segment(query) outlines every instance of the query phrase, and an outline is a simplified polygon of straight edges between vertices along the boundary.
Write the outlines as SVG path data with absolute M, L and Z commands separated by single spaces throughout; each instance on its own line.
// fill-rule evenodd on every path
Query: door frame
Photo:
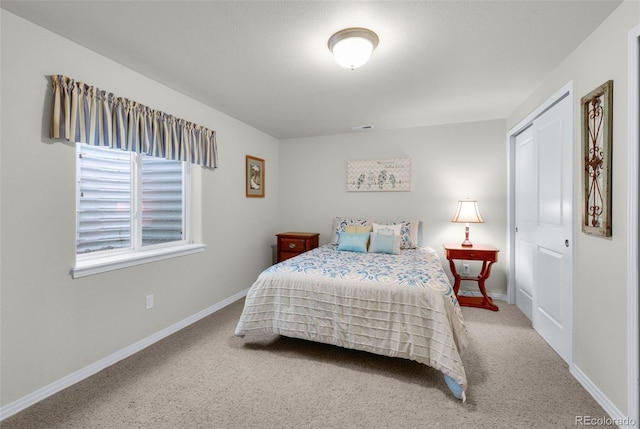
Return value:
M 628 388 L 628 416 L 634 423 L 628 427 L 640 428 L 640 342 L 639 337 L 640 333 L 639 320 L 640 306 L 638 290 L 639 284 L 639 277 L 638 266 L 640 259 L 640 244 L 638 238 L 640 218 L 639 202 L 640 196 L 640 153 L 638 147 L 640 143 L 640 123 L 638 119 L 640 114 L 640 25 L 638 25 L 629 32 L 628 45 L 628 145 L 627 150 L 628 158 L 628 218 L 627 265 L 628 269 L 627 278 L 627 362 L 629 379 Z
M 515 285 L 515 193 L 515 141 L 516 135 L 532 124 L 533 121 L 554 105 L 564 98 L 573 99 L 573 81 L 570 81 L 535 109 L 515 126 L 508 131 L 507 136 L 507 170 L 508 182 L 507 186 L 508 190 L 507 205 L 508 209 L 507 224 L 507 245 L 508 267 L 508 278 L 507 299 L 509 304 L 515 304 L 515 298 L 516 294 Z M 574 229 L 572 226 L 570 239 L 572 252 L 571 253 L 571 265 L 573 268 L 573 257 Z M 573 310 L 573 284 L 571 286 L 571 307 Z M 571 114 L 574 118 L 574 103 L 570 103 Z M 570 131 L 572 142 L 573 140 L 573 125 Z M 573 184 L 572 189 L 571 201 L 573 201 Z M 573 159 L 571 159 L 571 167 L 573 170 Z M 573 283 L 573 272 L 571 275 L 571 282 Z M 573 323 L 573 318 L 571 313 L 571 323 Z M 573 345 L 570 354 L 572 356 Z

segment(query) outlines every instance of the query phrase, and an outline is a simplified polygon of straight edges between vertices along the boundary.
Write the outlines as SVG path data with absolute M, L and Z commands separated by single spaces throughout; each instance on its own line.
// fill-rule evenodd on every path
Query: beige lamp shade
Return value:
M 484 223 L 484 220 L 479 211 L 477 200 L 460 200 L 458 203 L 457 209 L 452 221 L 458 223 L 465 223 L 465 240 L 460 244 L 465 247 L 472 247 L 473 245 L 469 239 L 469 223 Z
M 477 200 L 459 200 L 456 212 L 451 222 L 470 223 L 484 223 L 484 220 L 479 211 L 478 204 Z

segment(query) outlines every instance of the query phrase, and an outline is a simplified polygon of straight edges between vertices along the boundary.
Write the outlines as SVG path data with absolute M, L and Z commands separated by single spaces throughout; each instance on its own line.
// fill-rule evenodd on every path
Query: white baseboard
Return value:
M 9 417 L 64 389 L 69 387 L 130 356 L 182 329 L 206 317 L 227 306 L 241 298 L 247 295 L 248 288 L 189 317 L 170 326 L 137 342 L 102 359 L 88 366 L 68 375 L 13 402 L 4 406 L 0 407 L 0 422 Z
M 605 416 L 581 416 L 596 419 L 603 419 L 600 423 L 604 426 L 609 426 L 629 429 L 637 427 L 637 422 L 632 418 L 623 414 L 595 385 L 574 363 L 570 367 L 570 372 L 587 391 L 609 415 L 611 417 Z M 580 426 L 578 423 L 576 426 Z

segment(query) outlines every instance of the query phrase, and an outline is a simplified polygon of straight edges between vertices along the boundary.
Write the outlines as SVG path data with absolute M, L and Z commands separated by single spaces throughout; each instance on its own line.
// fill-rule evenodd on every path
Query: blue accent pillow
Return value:
M 391 234 L 373 233 L 371 236 L 371 242 L 369 248 L 369 253 L 400 254 L 400 236 L 395 234 Z
M 370 235 L 369 233 L 352 233 L 340 232 L 339 235 L 338 251 L 349 251 L 363 253 L 367 253 L 367 246 Z
M 464 388 L 452 378 L 449 376 L 445 374 L 444 377 L 447 385 L 455 397 L 462 400 L 462 402 L 466 402 L 466 396 L 464 390 Z

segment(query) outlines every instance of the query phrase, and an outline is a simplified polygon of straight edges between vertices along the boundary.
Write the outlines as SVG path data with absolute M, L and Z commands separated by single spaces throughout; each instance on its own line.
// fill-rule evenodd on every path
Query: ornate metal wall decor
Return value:
M 347 161 L 347 191 L 410 191 L 411 179 L 411 159 L 386 159 L 384 160 L 353 160 Z
M 612 130 L 613 82 L 611 79 L 581 99 L 582 111 L 583 167 L 584 194 L 583 202 L 582 232 L 589 234 L 608 237 L 612 235 L 611 218 L 611 176 Z

